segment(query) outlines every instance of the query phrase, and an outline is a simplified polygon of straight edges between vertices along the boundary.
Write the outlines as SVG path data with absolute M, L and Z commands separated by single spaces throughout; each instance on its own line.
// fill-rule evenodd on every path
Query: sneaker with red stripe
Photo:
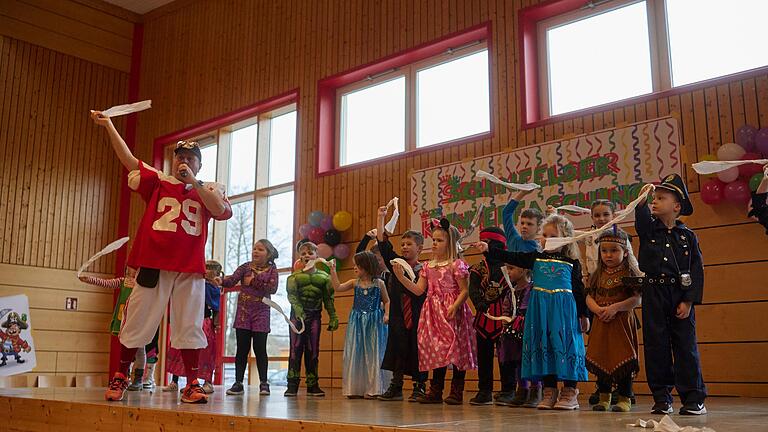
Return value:
M 128 386 L 127 379 L 125 375 L 119 372 L 116 372 L 113 378 L 109 382 L 108 388 L 105 393 L 105 399 L 108 401 L 121 401 Z
M 183 390 L 181 398 L 181 401 L 185 403 L 207 403 L 208 397 L 203 390 L 197 379 L 188 384 Z

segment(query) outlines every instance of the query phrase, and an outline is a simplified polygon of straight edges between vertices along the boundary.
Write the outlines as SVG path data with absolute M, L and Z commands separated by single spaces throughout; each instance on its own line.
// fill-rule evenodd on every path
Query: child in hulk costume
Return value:
M 288 299 L 292 307 L 291 314 L 291 320 L 297 328 L 301 328 L 301 322 L 303 319 L 304 331 L 300 334 L 290 332 L 290 345 L 288 379 L 288 387 L 283 396 L 292 397 L 297 395 L 300 378 L 301 362 L 303 355 L 306 369 L 307 396 L 321 397 L 325 395 L 318 385 L 318 361 L 321 318 L 322 309 L 324 304 L 329 316 L 328 331 L 335 331 L 339 324 L 334 305 L 334 292 L 328 272 L 313 268 L 309 270 L 298 269 L 288 278 L 286 287 Z M 317 258 L 317 246 L 309 241 L 299 245 L 298 252 L 303 265 Z

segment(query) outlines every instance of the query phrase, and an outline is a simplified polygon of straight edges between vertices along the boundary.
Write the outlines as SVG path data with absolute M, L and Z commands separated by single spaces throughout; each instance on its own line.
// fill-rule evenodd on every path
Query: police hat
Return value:
M 658 188 L 664 189 L 676 194 L 681 205 L 681 215 L 686 216 L 693 214 L 693 207 L 690 201 L 686 187 L 681 177 L 677 174 L 671 174 L 663 179 L 662 183 L 656 186 Z

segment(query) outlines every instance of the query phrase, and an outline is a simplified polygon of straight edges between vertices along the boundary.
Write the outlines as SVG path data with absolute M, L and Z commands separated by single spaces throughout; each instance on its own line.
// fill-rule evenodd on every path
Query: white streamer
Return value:
M 324 264 L 328 265 L 330 268 L 330 262 L 325 259 L 321 257 L 314 259 L 307 262 L 303 269 L 304 272 L 312 270 L 316 265 L 321 263 Z
M 512 189 L 518 190 L 529 191 L 542 187 L 535 183 L 527 183 L 523 184 L 506 182 L 489 173 L 479 169 L 476 173 L 476 177 L 488 179 L 490 181 Z
M 394 265 L 398 264 L 403 267 L 404 270 L 407 275 L 411 281 L 415 281 L 416 280 L 416 276 L 413 269 L 404 259 L 400 258 L 396 258 L 390 261 L 390 263 Z
M 90 258 L 78 269 L 77 274 L 78 279 L 82 274 L 82 273 L 88 266 L 94 262 L 99 258 L 112 252 L 122 247 L 125 243 L 129 241 L 129 237 L 124 237 L 109 244 Z
M 763 166 L 768 164 L 768 159 L 760 159 L 756 160 L 749 160 L 727 161 L 702 161 L 692 164 L 692 168 L 699 174 L 705 175 L 712 174 L 728 170 L 728 169 L 742 165 L 754 163 Z
M 571 237 L 557 237 L 547 238 L 544 249 L 546 251 L 552 251 L 560 248 L 566 245 L 574 243 L 593 235 L 597 234 L 626 219 L 640 202 L 647 199 L 647 196 L 653 188 L 649 188 L 638 196 L 635 200 L 628 204 L 626 208 L 616 212 L 614 218 L 602 226 L 596 229 L 582 232 L 581 234 Z
M 291 321 L 289 317 L 284 311 L 280 305 L 268 298 L 262 297 L 261 299 L 262 303 L 266 304 L 281 314 L 286 322 L 294 333 L 299 334 L 304 333 L 305 327 L 303 319 L 299 318 L 301 325 L 301 330 L 297 329 L 295 325 Z
M 716 432 L 712 429 L 707 427 L 702 427 L 702 428 L 690 426 L 681 427 L 674 422 L 667 414 L 660 421 L 654 420 L 645 420 L 639 419 L 634 423 L 626 426 L 653 429 L 654 432 Z
M 391 234 L 393 234 L 397 224 L 400 215 L 399 210 L 399 205 L 398 207 L 399 200 L 396 196 L 389 201 L 387 205 L 387 210 L 392 206 L 394 206 L 394 210 L 392 216 L 385 226 L 385 230 Z
M 510 290 L 513 290 L 513 285 L 510 279 L 507 267 L 504 265 L 501 266 L 501 271 L 504 277 L 504 278 L 508 285 Z M 516 297 L 513 291 L 511 292 L 512 304 L 512 318 L 516 317 L 517 312 L 517 308 Z
M 495 316 L 491 315 L 486 312 L 483 314 L 489 319 L 495 321 L 503 321 L 507 323 L 511 323 L 514 319 L 512 317 L 504 316 Z
M 562 206 L 556 207 L 555 210 L 559 210 L 572 212 L 583 214 L 587 214 L 591 213 L 591 209 L 586 208 L 575 205 L 564 205 Z
M 151 108 L 151 100 L 146 100 L 134 103 L 115 106 L 101 112 L 103 116 L 108 117 L 115 117 L 125 115 L 136 112 L 139 112 Z

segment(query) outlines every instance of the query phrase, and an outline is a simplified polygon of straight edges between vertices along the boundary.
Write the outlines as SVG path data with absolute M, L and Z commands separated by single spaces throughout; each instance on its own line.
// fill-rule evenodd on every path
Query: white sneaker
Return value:
M 164 387 L 162 391 L 165 392 L 178 392 L 179 390 L 178 383 L 174 382 L 170 382 L 168 386 Z
M 204 393 L 206 394 L 210 394 L 214 393 L 214 389 L 213 385 L 209 382 L 206 381 L 202 386 L 201 386 Z

